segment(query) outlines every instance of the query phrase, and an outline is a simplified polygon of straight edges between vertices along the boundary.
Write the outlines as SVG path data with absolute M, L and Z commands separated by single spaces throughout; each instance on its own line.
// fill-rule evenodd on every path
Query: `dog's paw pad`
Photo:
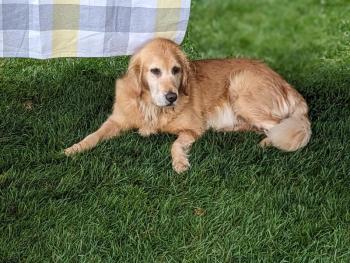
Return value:
M 188 160 L 187 159 L 183 159 L 181 160 L 177 160 L 173 161 L 173 169 L 178 173 L 182 173 L 188 170 L 190 166 L 190 164 Z

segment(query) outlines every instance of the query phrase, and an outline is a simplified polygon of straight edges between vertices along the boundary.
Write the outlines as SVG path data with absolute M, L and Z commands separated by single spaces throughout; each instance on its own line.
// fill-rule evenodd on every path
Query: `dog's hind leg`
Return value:
M 172 164 L 173 168 L 177 173 L 181 173 L 187 170 L 190 166 L 190 164 L 187 156 L 191 146 L 195 141 L 197 136 L 192 132 L 190 131 L 186 131 L 179 133 L 178 137 L 174 143 L 173 144 L 171 150 L 172 160 Z
M 121 129 L 119 124 L 110 118 L 109 117 L 102 125 L 98 130 L 91 134 L 87 136 L 81 141 L 64 150 L 65 155 L 70 155 L 85 151 L 90 149 L 94 147 L 100 142 L 107 139 L 117 136 L 120 133 Z
M 259 143 L 263 147 L 272 146 L 285 151 L 294 151 L 305 146 L 309 141 L 311 134 L 310 122 L 307 115 L 308 109 L 305 101 L 290 85 L 280 78 L 272 75 L 270 77 L 262 76 L 254 72 L 247 71 L 237 74 L 232 77 L 230 87 L 232 95 L 233 106 L 237 115 L 245 119 L 248 123 L 262 131 L 268 136 Z

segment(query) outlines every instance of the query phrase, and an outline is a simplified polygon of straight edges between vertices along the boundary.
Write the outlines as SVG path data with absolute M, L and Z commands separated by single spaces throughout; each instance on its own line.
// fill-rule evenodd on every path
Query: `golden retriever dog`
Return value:
M 118 136 L 124 131 L 137 128 L 140 135 L 147 136 L 160 132 L 174 134 L 178 137 L 171 147 L 172 165 L 174 170 L 178 173 L 184 172 L 189 168 L 188 153 L 192 144 L 209 129 L 220 131 L 246 131 L 253 130 L 265 134 L 265 138 L 260 142 L 261 147 L 272 146 L 285 151 L 294 151 L 305 146 L 309 142 L 311 131 L 307 104 L 301 95 L 279 75 L 267 66 L 259 61 L 244 59 L 217 59 L 189 61 L 178 45 L 167 39 L 158 38 L 149 42 L 132 56 L 126 74 L 116 81 L 116 96 L 112 113 L 99 129 L 64 151 L 67 156 L 90 149 L 103 140 Z

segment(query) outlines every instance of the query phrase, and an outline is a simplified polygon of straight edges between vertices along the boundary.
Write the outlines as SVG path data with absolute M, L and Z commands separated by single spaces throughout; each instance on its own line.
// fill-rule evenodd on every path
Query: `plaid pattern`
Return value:
M 190 0 L 0 0 L 0 57 L 29 57 L 43 59 L 57 57 L 102 57 L 132 54 L 139 46 L 154 37 L 166 37 L 180 44 L 185 34 L 190 12 Z

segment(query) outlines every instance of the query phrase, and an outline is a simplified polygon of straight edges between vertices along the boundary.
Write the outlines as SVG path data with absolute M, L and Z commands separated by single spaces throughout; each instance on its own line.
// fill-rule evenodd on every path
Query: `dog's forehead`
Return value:
M 179 63 L 175 55 L 170 52 L 166 52 L 165 54 L 161 54 L 161 53 L 156 52 L 152 54 L 150 54 L 146 60 L 146 63 L 151 67 L 155 67 L 170 68 L 176 65 L 177 66 L 179 66 Z

